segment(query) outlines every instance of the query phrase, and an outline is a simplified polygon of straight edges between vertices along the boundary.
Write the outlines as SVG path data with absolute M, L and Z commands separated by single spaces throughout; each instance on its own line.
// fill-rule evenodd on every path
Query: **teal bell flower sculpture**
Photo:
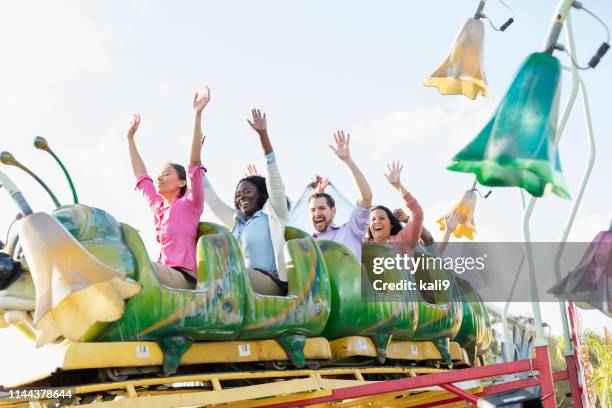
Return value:
M 523 188 L 533 196 L 540 197 L 550 189 L 555 194 L 563 198 L 570 198 L 562 173 L 558 152 L 555 144 L 559 107 L 561 69 L 559 60 L 548 53 L 537 52 L 528 56 L 520 69 L 508 91 L 492 117 L 482 131 L 461 151 L 453 157 L 449 170 L 474 173 L 480 184 L 493 187 L 506 186 L 517 186 Z

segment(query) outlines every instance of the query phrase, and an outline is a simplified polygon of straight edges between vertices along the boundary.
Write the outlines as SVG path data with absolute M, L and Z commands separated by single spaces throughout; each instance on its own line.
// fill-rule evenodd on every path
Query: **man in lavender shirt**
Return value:
M 335 153 L 349 168 L 360 192 L 360 198 L 348 221 L 340 227 L 332 223 L 336 213 L 335 202 L 329 194 L 323 192 L 327 181 L 319 182 L 314 194 L 310 197 L 309 207 L 313 224 L 316 231 L 313 235 L 315 240 L 321 239 L 332 240 L 344 245 L 352 251 L 358 262 L 361 262 L 361 251 L 362 239 L 369 225 L 369 211 L 372 201 L 372 194 L 371 189 L 363 174 L 352 160 L 349 149 L 350 135 L 338 130 L 333 134 L 336 147 L 329 145 Z

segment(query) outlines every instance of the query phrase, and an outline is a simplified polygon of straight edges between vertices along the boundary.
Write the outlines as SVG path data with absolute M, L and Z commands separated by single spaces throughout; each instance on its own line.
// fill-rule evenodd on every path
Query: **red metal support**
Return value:
M 506 382 L 492 385 L 485 387 L 482 393 L 477 393 L 478 396 L 484 396 L 493 395 L 510 391 L 518 389 L 522 389 L 539 386 L 540 385 L 539 378 L 531 377 L 528 378 Z
M 477 405 L 479 398 L 472 394 L 454 385 L 450 384 L 441 384 L 440 387 L 458 396 L 462 400 L 468 401 L 473 403 Z
M 481 392 L 476 393 L 473 395 L 480 397 L 497 394 L 517 389 L 521 389 L 538 386 L 540 382 L 534 377 L 530 378 L 512 381 L 488 386 Z M 453 403 L 462 401 L 462 399 L 457 397 L 446 399 L 414 406 L 411 408 L 429 408 L 447 405 Z
M 535 358 L 528 360 L 523 360 L 449 371 L 440 373 L 419 376 L 337 389 L 333 390 L 331 395 L 323 397 L 270 405 L 268 407 L 283 408 L 298 407 L 330 402 L 403 391 L 434 386 L 439 386 L 452 393 L 461 396 L 447 399 L 444 403 L 463 400 L 476 402 L 481 395 L 489 395 L 510 390 L 540 385 L 543 408 L 556 408 L 556 401 L 553 374 L 551 369 L 547 346 L 536 346 L 535 351 Z M 485 392 L 473 394 L 468 393 L 451 384 L 458 382 L 531 371 L 539 371 L 539 377 L 526 379 L 499 384 L 487 387 Z M 441 405 L 442 401 L 424 405 L 424 407 Z M 571 378 L 572 372 L 576 375 L 575 370 L 568 369 L 568 378 Z
M 581 389 L 579 385 L 578 376 L 578 368 L 576 362 L 576 355 L 566 355 L 566 370 L 568 374 L 568 378 L 570 386 L 572 402 L 572 407 L 576 407 L 583 408 L 582 400 Z
M 533 360 L 534 366 L 539 372 L 541 391 L 543 408 L 556 408 L 556 401 L 555 390 L 552 372 L 548 354 L 548 346 L 537 346 L 535 349 L 535 357 Z
M 534 364 L 535 360 L 521 360 L 516 361 L 463 369 L 402 379 L 379 382 L 358 386 L 335 389 L 330 396 L 270 405 L 270 407 L 281 408 L 289 408 L 343 400 L 393 392 L 436 386 L 464 381 L 530 371 L 535 369 Z M 549 381 L 552 385 L 552 373 L 548 364 Z M 546 346 L 543 351 L 546 353 Z
M 569 379 L 568 371 L 566 370 L 564 371 L 553 372 L 553 381 L 556 382 L 567 380 Z

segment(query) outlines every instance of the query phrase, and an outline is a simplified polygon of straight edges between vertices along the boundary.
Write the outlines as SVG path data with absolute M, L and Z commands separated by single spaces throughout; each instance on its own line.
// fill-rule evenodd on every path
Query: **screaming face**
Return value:
M 375 242 L 386 242 L 390 238 L 391 232 L 391 224 L 389 219 L 385 211 L 381 209 L 377 209 L 372 211 L 370 215 L 370 223 L 369 227 L 373 238 Z
M 336 207 L 330 208 L 325 197 L 317 197 L 310 200 L 309 204 L 312 222 L 314 227 L 317 232 L 321 233 L 326 231 L 329 226 L 332 222 L 336 213 Z
M 254 213 L 261 209 L 260 202 L 261 193 L 258 190 L 256 185 L 248 181 L 242 181 L 238 186 L 235 193 L 235 206 L 247 217 L 252 217 Z

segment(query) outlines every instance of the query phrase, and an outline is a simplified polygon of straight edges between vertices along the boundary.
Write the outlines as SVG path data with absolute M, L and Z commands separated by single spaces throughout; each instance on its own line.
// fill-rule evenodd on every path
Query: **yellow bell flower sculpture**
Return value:
M 482 68 L 484 39 L 484 25 L 480 19 L 471 18 L 466 20 L 456 37 L 447 56 L 438 69 L 425 81 L 424 85 L 430 87 L 437 87 L 440 93 L 444 95 L 464 95 L 473 100 L 480 94 L 487 96 L 489 91 Z
M 453 234 L 457 238 L 466 237 L 470 240 L 474 239 L 473 235 L 476 231 L 474 223 L 474 212 L 476 204 L 476 190 L 474 185 L 471 189 L 466 192 L 461 200 L 447 213 L 445 217 L 440 218 L 437 222 L 440 226 L 440 230 L 445 231 L 448 227 L 446 222 L 446 218 L 451 217 L 455 214 L 459 216 L 459 221 L 457 225 L 453 230 L 448 232 Z

